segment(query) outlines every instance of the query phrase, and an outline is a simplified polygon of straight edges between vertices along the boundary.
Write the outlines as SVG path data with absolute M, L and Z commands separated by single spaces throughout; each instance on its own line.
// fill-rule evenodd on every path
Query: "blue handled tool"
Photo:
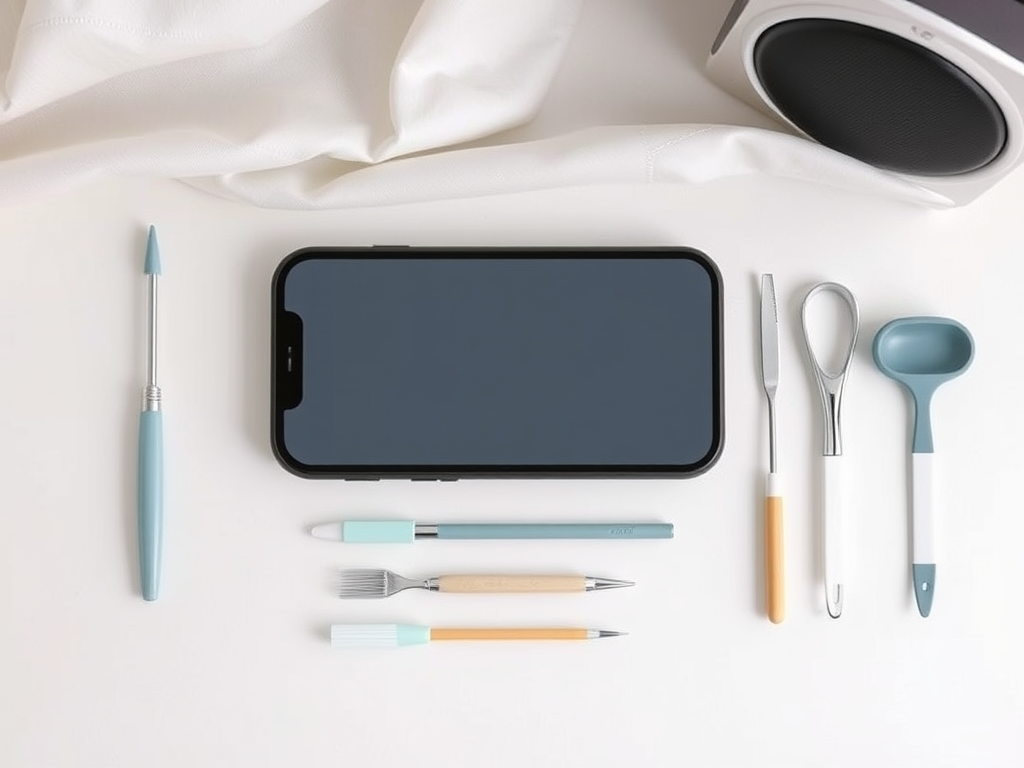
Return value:
M 155 228 L 150 226 L 143 273 L 148 276 L 148 371 L 147 382 L 143 392 L 142 411 L 140 417 L 138 467 L 138 516 L 139 560 L 142 596 L 147 602 L 157 599 L 159 593 L 161 566 L 163 514 L 163 445 L 161 404 L 162 394 L 157 382 L 157 316 L 158 284 L 161 271 L 160 257 Z
M 391 520 L 387 521 L 345 521 L 314 526 L 310 532 L 316 538 L 353 543 L 408 543 L 420 539 L 444 539 L 467 540 L 507 539 L 668 539 L 673 537 L 673 525 L 665 523 L 522 523 L 438 524 Z
M 950 318 L 927 317 L 900 318 L 889 322 L 878 331 L 873 342 L 873 355 L 876 365 L 883 373 L 899 383 L 910 393 L 914 407 L 911 474 L 912 558 L 912 574 L 916 601 L 921 617 L 929 617 L 935 593 L 936 561 L 934 539 L 934 449 L 930 413 L 930 403 L 935 390 L 942 384 L 962 374 L 970 366 L 974 352 L 973 338 L 965 326 Z

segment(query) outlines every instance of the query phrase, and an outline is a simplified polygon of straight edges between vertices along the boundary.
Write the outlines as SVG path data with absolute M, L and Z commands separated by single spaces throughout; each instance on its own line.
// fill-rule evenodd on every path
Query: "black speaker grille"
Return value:
M 982 168 L 998 156 L 1006 141 L 1006 125 L 1002 113 L 990 94 L 965 72 L 929 49 L 887 32 L 851 22 L 828 19 L 800 19 L 780 23 L 765 30 L 754 46 L 754 65 L 757 76 L 774 105 L 800 129 L 824 145 L 881 168 L 915 175 L 938 176 L 961 174 Z

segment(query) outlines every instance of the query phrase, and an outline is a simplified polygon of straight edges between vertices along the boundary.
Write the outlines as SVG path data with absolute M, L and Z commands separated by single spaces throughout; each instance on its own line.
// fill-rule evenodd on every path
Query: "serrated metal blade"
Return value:
M 761 312 L 760 319 L 761 341 L 761 361 L 763 385 L 769 398 L 773 398 L 779 384 L 780 372 L 780 347 L 778 313 L 776 296 L 773 278 L 772 274 L 763 274 L 761 285 Z

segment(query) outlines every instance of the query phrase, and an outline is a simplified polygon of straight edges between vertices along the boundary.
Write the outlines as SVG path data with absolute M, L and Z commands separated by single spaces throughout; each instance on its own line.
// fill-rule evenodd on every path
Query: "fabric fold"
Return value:
M 938 208 L 951 205 L 947 198 L 802 138 L 758 128 L 689 124 L 645 126 L 610 126 L 588 129 L 551 138 L 506 145 L 468 148 L 392 160 L 383 164 L 341 168 L 334 173 L 315 162 L 289 168 L 283 173 L 271 171 L 187 180 L 189 184 L 208 192 L 264 207 L 290 209 L 322 209 L 390 205 L 597 184 L 700 184 L 727 178 L 761 173 L 858 193 L 883 195 L 899 201 Z

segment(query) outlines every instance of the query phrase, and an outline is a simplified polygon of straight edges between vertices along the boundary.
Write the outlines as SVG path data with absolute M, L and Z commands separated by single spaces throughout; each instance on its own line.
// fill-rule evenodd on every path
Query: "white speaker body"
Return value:
M 825 19 L 851 22 L 895 35 L 936 54 L 967 74 L 993 98 L 1005 121 L 1005 142 L 996 156 L 982 168 L 948 175 L 918 175 L 891 171 L 960 205 L 976 198 L 1024 162 L 1024 34 L 1024 3 L 1016 0 L 825 0 L 803 3 L 786 0 L 737 0 L 731 9 L 706 61 L 708 76 L 722 88 L 746 102 L 770 114 L 798 134 L 817 140 L 794 123 L 768 94 L 754 64 L 754 47 L 767 30 L 787 21 L 810 19 Z M 943 9 L 945 16 L 924 6 Z

